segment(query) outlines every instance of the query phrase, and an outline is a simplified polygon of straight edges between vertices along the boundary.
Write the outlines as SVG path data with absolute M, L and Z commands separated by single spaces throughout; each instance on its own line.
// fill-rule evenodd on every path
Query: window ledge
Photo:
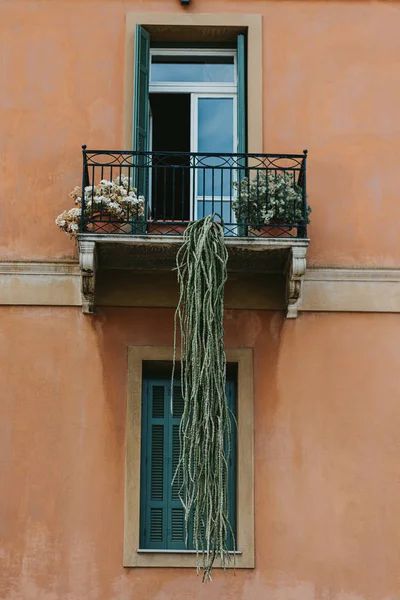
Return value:
M 196 550 L 188 550 L 160 549 L 138 549 L 136 553 L 151 554 L 196 554 Z M 242 555 L 242 551 L 229 551 L 228 554 L 233 555 L 241 556 Z M 203 554 L 200 551 L 199 554 Z

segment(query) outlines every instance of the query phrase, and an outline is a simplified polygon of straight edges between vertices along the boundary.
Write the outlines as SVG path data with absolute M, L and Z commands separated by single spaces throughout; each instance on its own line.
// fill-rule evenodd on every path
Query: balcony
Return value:
M 287 316 L 295 318 L 301 295 L 301 285 L 306 266 L 308 208 L 306 189 L 306 151 L 302 154 L 273 155 L 269 154 L 211 154 L 163 152 L 101 151 L 89 150 L 83 146 L 82 219 L 78 237 L 82 278 L 83 311 L 88 313 L 93 312 L 95 301 L 96 271 L 117 270 L 165 271 L 173 269 L 176 252 L 188 223 L 209 214 L 215 213 L 223 226 L 229 257 L 229 271 L 233 273 L 259 273 L 282 274 L 285 279 Z

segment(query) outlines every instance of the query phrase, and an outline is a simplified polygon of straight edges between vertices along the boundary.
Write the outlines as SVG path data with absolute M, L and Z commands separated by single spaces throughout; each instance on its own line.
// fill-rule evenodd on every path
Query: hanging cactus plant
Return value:
M 226 375 L 226 360 L 224 346 L 223 316 L 224 312 L 224 287 L 227 277 L 227 264 L 228 256 L 224 241 L 223 228 L 212 215 L 191 223 L 184 233 L 183 242 L 176 259 L 180 296 L 175 316 L 174 347 L 174 370 L 175 364 L 177 329 L 179 323 L 181 338 L 181 374 L 184 409 L 180 427 L 180 458 L 173 480 L 179 484 L 181 502 L 185 510 L 186 538 L 187 544 L 190 528 L 193 533 L 193 543 L 197 553 L 197 574 L 203 568 L 203 581 L 210 580 L 214 561 L 218 557 L 224 570 L 230 560 L 227 545 L 227 533 L 234 535 L 228 517 L 228 468 L 232 422 L 225 391 Z

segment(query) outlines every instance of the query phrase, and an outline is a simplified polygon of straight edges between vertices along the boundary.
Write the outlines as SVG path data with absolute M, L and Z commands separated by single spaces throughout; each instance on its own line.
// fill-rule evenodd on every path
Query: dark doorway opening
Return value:
M 151 218 L 155 221 L 176 221 L 181 222 L 190 220 L 190 159 L 189 155 L 190 149 L 190 94 L 151 93 L 150 102 L 152 118 L 152 151 L 157 153 L 152 161 L 151 198 Z

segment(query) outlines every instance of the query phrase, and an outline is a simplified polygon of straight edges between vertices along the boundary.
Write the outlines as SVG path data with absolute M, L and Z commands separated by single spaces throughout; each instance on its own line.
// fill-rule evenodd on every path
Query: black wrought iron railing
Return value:
M 306 237 L 309 212 L 306 189 L 306 166 L 307 150 L 300 154 L 230 154 L 159 152 L 103 151 L 89 150 L 83 145 L 82 212 L 80 232 L 133 234 L 140 235 L 181 235 L 190 221 L 213 213 L 217 214 L 224 227 L 225 235 L 243 237 Z

